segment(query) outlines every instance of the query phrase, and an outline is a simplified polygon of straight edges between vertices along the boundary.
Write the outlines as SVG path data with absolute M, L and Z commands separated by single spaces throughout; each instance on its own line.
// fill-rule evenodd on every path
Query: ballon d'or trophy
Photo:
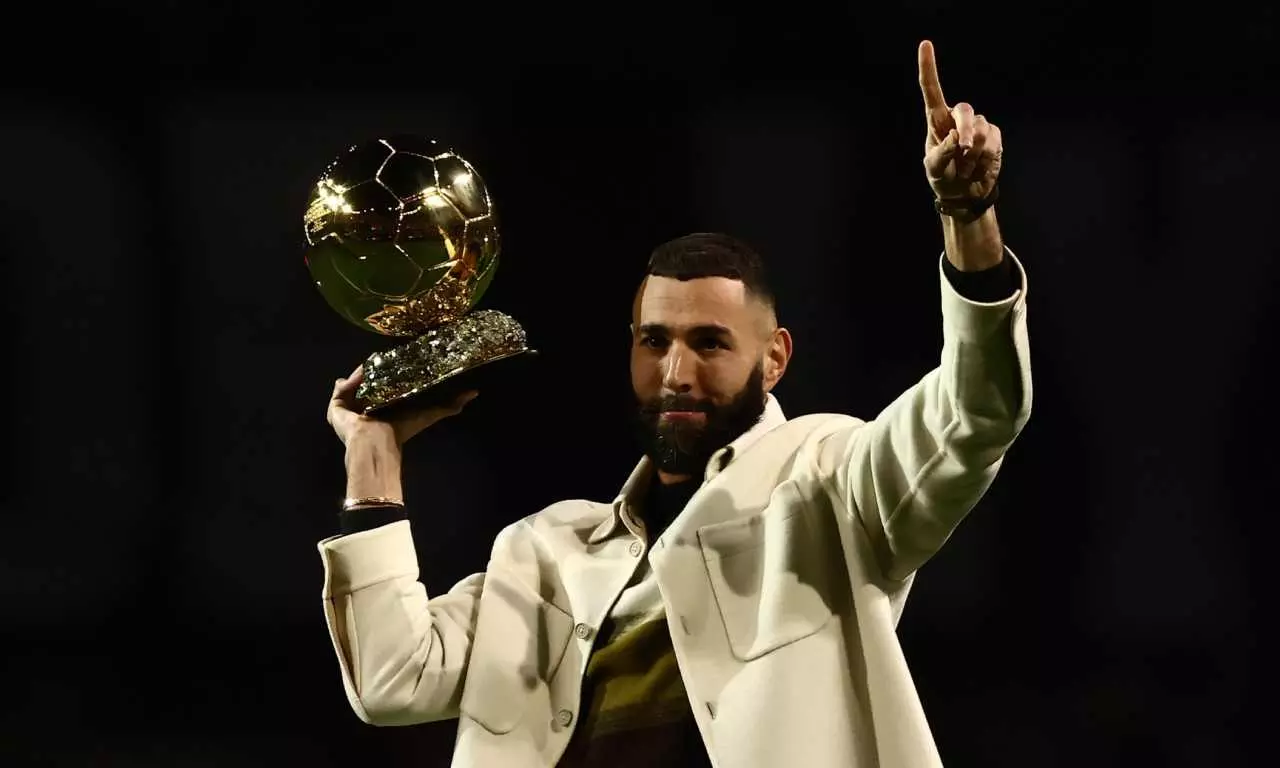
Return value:
M 321 294 L 335 311 L 359 328 L 409 341 L 368 356 L 355 398 L 364 413 L 384 416 L 399 411 L 446 404 L 466 389 L 480 389 L 479 378 L 502 372 L 511 362 L 532 357 L 523 327 L 509 315 L 490 309 L 472 311 L 497 272 L 500 241 L 495 210 L 482 178 L 465 158 L 434 140 L 414 135 L 375 139 L 351 147 L 334 159 L 313 186 L 304 219 L 307 267 Z

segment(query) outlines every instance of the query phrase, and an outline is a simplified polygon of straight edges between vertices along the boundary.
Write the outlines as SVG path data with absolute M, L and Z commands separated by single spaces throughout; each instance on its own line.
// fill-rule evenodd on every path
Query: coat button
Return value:
M 629 547 L 629 551 L 631 555 L 636 557 L 640 556 L 643 550 L 643 544 L 638 540 L 632 542 Z
M 591 636 L 591 629 L 584 623 L 578 623 L 575 627 L 575 633 L 578 638 L 585 640 Z
M 573 716 L 572 712 L 566 709 L 562 709 L 557 714 L 557 723 L 563 727 L 567 727 L 572 722 Z

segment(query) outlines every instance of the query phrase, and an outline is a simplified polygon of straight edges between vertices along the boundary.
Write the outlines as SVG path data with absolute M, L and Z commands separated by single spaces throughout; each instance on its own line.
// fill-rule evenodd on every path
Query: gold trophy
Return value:
M 307 247 L 305 261 L 314 283 L 333 310 L 358 327 L 409 342 L 370 355 L 363 364 L 364 379 L 355 395 L 364 413 L 384 416 L 397 411 L 447 403 L 465 389 L 480 388 L 479 379 L 512 362 L 532 358 L 524 328 L 510 316 L 492 309 L 473 311 L 497 272 L 500 243 L 496 214 L 486 186 L 472 165 L 447 146 L 418 135 L 374 139 L 351 147 L 334 159 L 314 184 L 304 218 Z

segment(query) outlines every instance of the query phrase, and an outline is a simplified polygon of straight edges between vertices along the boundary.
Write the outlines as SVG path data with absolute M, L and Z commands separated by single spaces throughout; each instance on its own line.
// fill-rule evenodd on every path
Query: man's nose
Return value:
M 673 344 L 663 361 L 663 386 L 666 390 L 679 393 L 689 392 L 694 387 L 696 362 L 695 356 L 681 345 Z

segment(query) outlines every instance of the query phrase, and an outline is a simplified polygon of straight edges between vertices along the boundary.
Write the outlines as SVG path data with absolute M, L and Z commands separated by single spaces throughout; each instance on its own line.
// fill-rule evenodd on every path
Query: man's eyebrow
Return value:
M 689 328 L 687 332 L 697 335 L 732 336 L 732 331 L 728 327 L 716 324 L 703 324 Z M 671 335 L 671 330 L 668 326 L 657 323 L 647 323 L 639 326 L 638 331 L 643 334 L 652 335 Z

